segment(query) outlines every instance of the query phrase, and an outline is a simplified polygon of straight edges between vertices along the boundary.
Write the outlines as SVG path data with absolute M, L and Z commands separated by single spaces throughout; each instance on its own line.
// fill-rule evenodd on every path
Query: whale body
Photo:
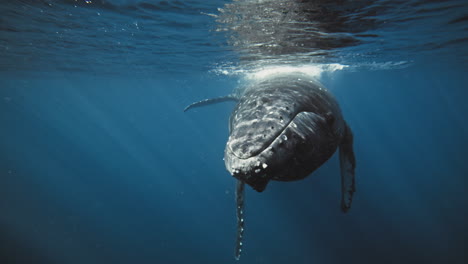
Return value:
M 242 250 L 242 240 L 244 228 L 244 218 L 243 214 L 244 200 L 244 183 L 249 185 L 258 192 L 264 191 L 269 181 L 293 181 L 305 178 L 324 163 L 339 149 L 339 154 L 341 174 L 341 207 L 343 212 L 347 212 L 350 208 L 355 187 L 354 173 L 355 167 L 355 159 L 353 149 L 353 134 L 344 119 L 338 104 L 334 97 L 315 79 L 303 73 L 285 73 L 272 75 L 250 83 L 240 94 L 206 100 L 188 106 L 186 110 L 193 107 L 231 100 L 238 101 L 230 117 L 229 128 L 230 133 L 224 153 L 225 166 L 231 175 L 238 180 L 236 191 L 237 229 L 236 258 L 238 259 Z
M 263 191 L 270 180 L 281 181 L 291 181 L 303 179 L 320 166 L 331 157 L 339 146 L 344 155 L 345 175 L 351 177 L 354 173 L 355 162 L 352 147 L 352 133 L 343 118 L 338 104 L 334 98 L 323 86 L 313 79 L 303 74 L 285 74 L 275 76 L 252 84 L 247 88 L 231 115 L 230 120 L 230 135 L 225 150 L 225 164 L 227 169 L 235 178 L 246 183 L 259 192 Z M 343 201 L 343 209 L 348 210 L 350 202 Z

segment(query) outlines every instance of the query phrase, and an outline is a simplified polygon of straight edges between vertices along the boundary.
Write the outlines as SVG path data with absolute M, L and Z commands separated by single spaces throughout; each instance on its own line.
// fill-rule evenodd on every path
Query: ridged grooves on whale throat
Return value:
M 244 204 L 244 189 L 245 183 L 239 180 L 237 181 L 236 192 L 236 204 L 237 226 L 237 234 L 236 239 L 235 256 L 236 260 L 239 260 L 241 254 L 242 248 L 242 241 L 244 229 L 244 220 L 243 216 Z

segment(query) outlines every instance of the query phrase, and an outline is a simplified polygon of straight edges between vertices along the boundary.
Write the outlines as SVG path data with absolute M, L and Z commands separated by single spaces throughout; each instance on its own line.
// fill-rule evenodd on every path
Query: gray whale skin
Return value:
M 354 173 L 355 167 L 355 159 L 353 149 L 353 134 L 344 119 L 338 104 L 332 95 L 316 80 L 302 73 L 287 73 L 273 75 L 251 83 L 243 89 L 240 94 L 201 101 L 188 106 L 185 111 L 191 108 L 230 100 L 234 100 L 238 102 L 230 117 L 229 127 L 230 134 L 226 146 L 224 155 L 225 165 L 230 174 L 238 180 L 236 191 L 238 231 L 237 235 L 236 258 L 240 256 L 244 222 L 243 215 L 244 195 L 244 183 L 261 193 L 266 187 L 269 181 L 293 181 L 305 178 L 324 163 L 339 149 L 339 155 L 341 175 L 341 207 L 343 212 L 347 212 L 350 208 L 355 187 Z

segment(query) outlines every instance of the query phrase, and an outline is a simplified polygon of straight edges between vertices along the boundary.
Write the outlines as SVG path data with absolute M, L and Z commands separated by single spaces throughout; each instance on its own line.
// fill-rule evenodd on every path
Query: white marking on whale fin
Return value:
M 208 105 L 213 104 L 230 101 L 236 101 L 236 103 L 239 99 L 238 95 L 234 94 L 230 94 L 230 95 L 214 98 L 202 100 L 197 102 L 195 102 L 187 106 L 184 110 L 184 112 L 188 111 L 188 110 L 196 107 L 200 107 Z
M 242 241 L 244 229 L 244 209 L 243 211 L 244 203 L 244 191 L 245 183 L 242 181 L 238 180 L 237 182 L 236 189 L 236 204 L 237 226 L 236 244 L 235 251 L 235 260 L 239 260 L 242 250 L 242 245 L 243 245 Z
M 354 192 L 355 192 L 355 158 L 353 148 L 353 135 L 348 125 L 345 125 L 345 133 L 342 141 L 339 147 L 339 154 L 341 174 L 342 197 L 341 206 L 343 212 L 346 212 L 350 209 Z

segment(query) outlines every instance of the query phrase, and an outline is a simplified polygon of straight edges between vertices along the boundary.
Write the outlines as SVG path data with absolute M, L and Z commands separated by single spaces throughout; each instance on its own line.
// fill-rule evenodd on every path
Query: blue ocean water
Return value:
M 307 18 L 316 24 L 300 23 L 294 24 L 275 20 L 276 10 L 287 10 L 271 1 L 80 1 L 15 0 L 2 2 L 0 9 L 0 263 L 379 263 L 468 263 L 468 159 L 467 85 L 468 81 L 468 5 L 463 1 L 309 1 L 319 6 Z M 262 194 L 246 188 L 244 252 L 238 262 L 234 258 L 236 223 L 234 195 L 235 181 L 226 170 L 222 158 L 228 134 L 228 119 L 234 103 L 216 104 L 184 113 L 183 108 L 194 101 L 228 94 L 260 69 L 277 66 L 313 66 L 320 74 L 320 81 L 335 95 L 354 134 L 357 189 L 351 210 L 345 215 L 340 210 L 340 190 L 339 163 L 336 155 L 305 180 L 294 182 L 272 182 Z

